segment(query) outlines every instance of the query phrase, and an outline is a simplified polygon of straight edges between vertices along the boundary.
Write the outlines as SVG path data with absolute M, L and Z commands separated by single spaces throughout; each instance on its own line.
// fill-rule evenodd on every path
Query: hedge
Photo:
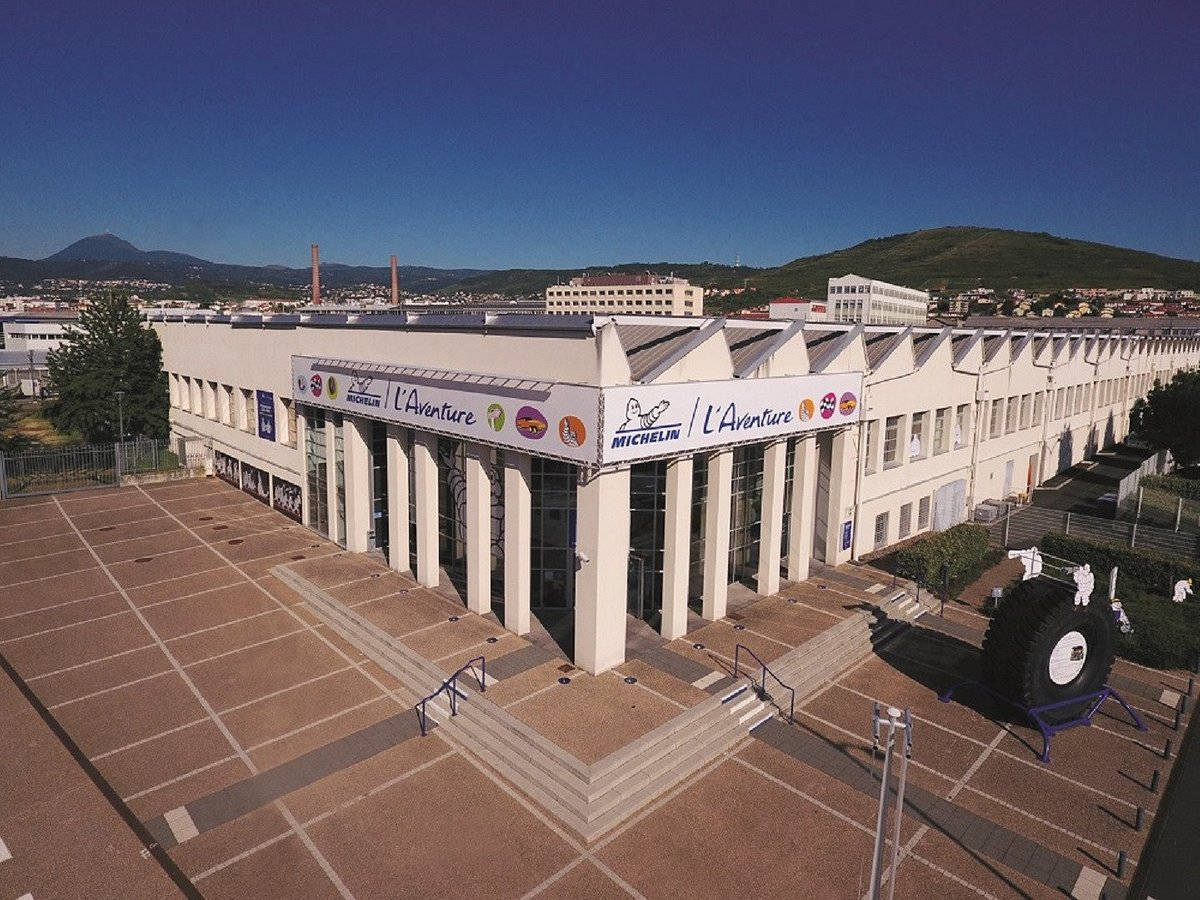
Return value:
M 1200 480 L 1181 477 L 1177 475 L 1149 475 L 1143 477 L 1139 483 L 1144 488 L 1161 490 L 1187 499 L 1200 501 Z
M 949 573 L 952 581 L 975 568 L 981 563 L 988 549 L 989 530 L 985 525 L 960 524 L 916 542 L 897 552 L 895 566 L 897 573 L 926 586 L 933 586 L 942 584 L 944 567 L 949 566 Z
M 1158 669 L 1191 669 L 1200 657 L 1200 603 L 1177 604 L 1158 596 L 1143 594 L 1131 594 L 1121 598 L 1123 606 L 1133 625 L 1133 631 L 1127 635 L 1121 635 L 1118 645 L 1118 654 L 1124 658 Z
M 1179 580 L 1191 578 L 1200 589 L 1200 565 L 1196 561 L 1147 550 L 1122 547 L 1085 540 L 1054 531 L 1045 535 L 1037 545 L 1042 552 L 1078 563 L 1088 563 L 1096 576 L 1097 591 L 1107 594 L 1107 580 L 1113 565 L 1118 567 L 1118 597 L 1130 594 L 1143 594 L 1169 599 L 1173 585 Z

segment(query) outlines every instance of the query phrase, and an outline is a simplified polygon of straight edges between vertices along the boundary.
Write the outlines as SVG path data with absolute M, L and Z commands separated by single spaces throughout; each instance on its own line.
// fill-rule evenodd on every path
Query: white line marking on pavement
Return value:
M 181 806 L 164 813 L 164 819 L 177 843 L 181 844 L 190 839 L 198 836 L 199 832 L 185 806 Z
M 1077 900 L 1099 900 L 1106 882 L 1105 876 L 1101 873 L 1084 865 L 1070 895 Z
M 1163 689 L 1160 698 L 1160 703 L 1172 709 L 1177 709 L 1182 695 L 1178 692 L 1170 689 Z
M 692 682 L 692 686 L 702 690 L 715 683 L 725 676 L 725 673 L 720 671 L 713 671 L 708 674 Z

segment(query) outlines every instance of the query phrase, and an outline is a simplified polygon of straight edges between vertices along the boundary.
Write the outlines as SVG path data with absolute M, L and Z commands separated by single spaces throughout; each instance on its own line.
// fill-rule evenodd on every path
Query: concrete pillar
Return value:
M 371 509 L 372 479 L 369 448 L 371 423 L 358 417 L 345 416 L 342 425 L 345 466 L 346 520 L 346 548 L 354 552 L 365 552 L 369 549 L 368 532 L 374 527 Z
M 491 608 L 491 496 L 489 448 L 468 442 L 466 449 L 465 474 L 467 485 L 466 524 L 467 604 L 470 610 L 480 614 L 488 613 Z
M 390 424 L 387 428 L 388 504 L 389 538 L 389 564 L 392 569 L 401 572 L 410 572 L 409 473 L 410 460 L 408 456 L 404 429 Z
M 761 518 L 757 580 L 757 593 L 767 596 L 779 592 L 780 579 L 783 509 L 787 440 L 780 440 L 767 444 L 764 451 Z
M 668 461 L 666 471 L 664 555 L 661 634 L 665 639 L 670 640 L 683 636 L 687 630 L 693 472 L 693 457 L 682 457 Z
M 702 614 L 705 619 L 714 620 L 723 618 L 726 612 L 729 580 L 729 559 L 733 452 L 727 449 L 713 452 L 709 455 L 705 509 L 706 518 L 702 600 Z
M 331 414 L 325 413 L 325 433 L 327 468 L 326 490 L 327 500 L 327 535 L 331 541 L 338 543 L 337 485 L 336 460 L 336 446 L 338 429 Z
M 427 433 L 418 433 L 415 438 L 412 465 L 414 466 L 417 545 L 417 579 L 420 584 L 430 587 L 436 587 L 440 580 L 438 538 L 438 475 L 436 459 L 437 436 Z
M 575 664 L 592 674 L 599 674 L 623 663 L 625 656 L 630 520 L 629 496 L 630 478 L 629 468 L 594 473 L 577 488 L 577 559 L 575 609 Z
M 519 635 L 526 634 L 530 629 L 531 533 L 531 458 L 526 454 L 513 451 L 504 451 L 504 589 L 505 593 L 504 624 L 507 629 Z
M 809 434 L 797 439 L 795 452 L 787 566 L 787 578 L 792 581 L 802 581 L 808 579 L 813 539 L 812 533 L 815 521 L 815 510 L 818 464 L 818 450 L 815 435 Z
M 849 520 L 853 525 L 853 498 L 856 457 L 855 440 L 855 430 L 851 428 L 842 428 L 835 433 L 832 439 L 826 543 L 826 562 L 832 566 L 848 561 L 853 555 L 853 539 L 849 548 L 842 549 L 842 537 L 843 523 Z

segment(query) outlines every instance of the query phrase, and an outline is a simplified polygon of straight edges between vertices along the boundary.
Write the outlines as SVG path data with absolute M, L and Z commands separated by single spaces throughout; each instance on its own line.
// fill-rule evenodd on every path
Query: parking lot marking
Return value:
M 177 844 L 182 843 L 199 835 L 199 831 L 185 806 L 179 806 L 165 813 L 164 818 Z
M 81 696 L 68 699 L 48 706 L 49 710 L 56 710 L 63 707 L 104 695 L 172 673 L 173 669 L 169 668 L 116 685 L 98 690 Z
M 128 615 L 130 610 L 122 610 L 117 612 L 107 614 L 88 619 L 52 627 L 21 635 L 0 640 L 0 644 L 9 644 L 48 634 L 66 630 L 83 625 L 87 625 L 113 618 Z
M 29 677 L 24 680 L 30 683 L 46 678 L 94 665 L 144 650 L 154 648 L 155 643 L 148 643 L 136 647 L 61 668 Z
M 190 728 L 210 721 L 209 717 L 201 717 L 158 733 L 143 738 L 129 744 L 99 753 L 91 757 L 93 762 L 98 762 L 104 759 Z
M 718 671 L 713 671 L 708 674 L 692 682 L 692 686 L 702 690 L 725 677 L 725 673 Z
M 1077 900 L 1099 900 L 1106 883 L 1106 876 L 1084 865 L 1070 895 Z
M 62 507 L 57 498 L 53 500 L 59 507 L 60 511 L 106 576 L 111 581 L 152 639 L 177 672 L 208 716 L 251 772 L 257 774 L 257 767 L 200 691 L 179 662 L 159 636 L 157 632 L 133 602 L 126 591 L 86 540 Z M 284 818 L 342 896 L 348 900 L 352 900 L 352 895 L 324 856 L 318 849 L 282 801 L 276 799 L 275 804 Z
M 229 762 L 235 761 L 239 759 L 236 754 L 230 754 L 226 756 L 164 781 L 139 791 L 121 799 L 128 803 L 153 793 L 161 789 L 185 780 L 203 772 Z
M 317 727 L 383 700 L 390 699 L 386 694 L 380 694 L 341 710 L 293 729 L 287 732 L 265 740 L 246 748 L 248 752 L 252 752 L 287 739 L 303 732 Z

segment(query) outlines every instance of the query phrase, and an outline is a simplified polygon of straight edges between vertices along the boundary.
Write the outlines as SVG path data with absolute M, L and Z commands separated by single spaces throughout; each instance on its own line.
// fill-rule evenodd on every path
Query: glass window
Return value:
M 970 407 L 969 404 L 962 404 L 957 407 L 955 419 L 954 434 L 954 447 L 958 449 L 966 446 L 968 440 Z
M 876 455 L 878 447 L 878 440 L 879 420 L 873 420 L 866 423 L 864 443 L 864 474 L 870 474 L 876 471 Z M 794 453 L 794 447 L 789 444 L 789 453 Z
M 934 421 L 933 454 L 946 453 L 949 448 L 949 430 L 948 426 L 950 417 L 951 407 L 947 407 L 936 410 Z
M 917 529 L 921 530 L 929 527 L 931 499 L 928 495 L 919 499 L 918 506 L 918 516 Z
M 369 446 L 371 457 L 371 528 L 373 539 L 370 543 L 370 548 L 377 549 L 387 557 L 389 542 L 387 445 L 386 441 L 387 427 L 383 422 L 371 422 L 371 442 Z
M 909 443 L 909 459 L 915 459 L 924 458 L 928 452 L 926 441 L 926 425 L 928 413 L 923 411 L 912 415 L 911 431 Z
M 665 537 L 666 474 L 667 461 L 661 460 L 633 465 L 630 469 L 630 552 L 628 606 L 629 613 L 648 622 L 656 628 L 661 624 L 662 588 Z
M 884 512 L 876 515 L 874 526 L 874 549 L 882 548 L 887 542 L 889 513 Z
M 753 444 L 734 448 L 733 455 L 731 497 L 731 526 L 729 560 L 729 575 L 731 582 L 756 577 L 759 557 L 759 541 L 761 530 L 761 510 L 764 452 L 764 444 Z
M 334 427 L 334 463 L 336 502 L 336 541 L 341 547 L 346 547 L 346 498 L 343 418 L 340 414 L 332 413 L 329 418 Z
M 466 561 L 466 516 L 467 494 L 465 468 L 466 451 L 464 442 L 449 438 L 439 437 L 436 444 L 436 461 L 438 473 L 438 524 L 439 562 L 455 584 L 465 589 Z
M 1020 401 L 1018 397 L 1014 396 L 1006 399 L 1005 430 L 1005 434 L 1010 434 L 1016 431 L 1018 418 L 1019 406 Z
M 573 465 L 534 456 L 531 461 L 531 607 L 567 609 L 574 607 L 575 560 L 574 555 L 576 519 L 576 469 Z
M 305 455 L 306 461 L 306 476 L 308 500 L 308 513 L 307 526 L 328 537 L 328 505 L 327 482 L 328 477 L 325 417 L 323 410 L 309 407 L 305 411 L 306 425 Z
M 1020 400 L 1020 415 L 1019 428 L 1024 429 L 1029 428 L 1031 423 L 1032 394 L 1023 394 Z
M 885 468 L 899 464 L 899 450 L 898 445 L 900 421 L 900 416 L 886 418 L 885 425 L 883 448 L 883 459 Z
M 1000 437 L 1002 432 L 1004 405 L 1004 398 L 992 400 L 991 405 L 989 434 L 992 439 Z
M 898 524 L 899 532 L 899 538 L 906 538 L 911 532 L 911 526 L 912 506 L 911 502 L 901 505 L 899 513 L 899 520 Z
M 1033 395 L 1032 425 L 1038 426 L 1042 425 L 1043 413 L 1044 392 L 1038 392 Z

